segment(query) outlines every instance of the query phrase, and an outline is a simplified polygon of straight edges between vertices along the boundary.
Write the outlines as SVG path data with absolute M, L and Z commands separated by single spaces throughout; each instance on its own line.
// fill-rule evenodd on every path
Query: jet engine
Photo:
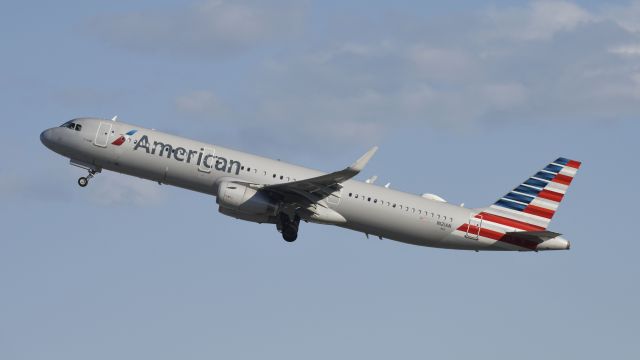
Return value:
M 271 199 L 268 195 L 244 185 L 228 181 L 224 181 L 220 183 L 218 190 L 217 202 L 220 206 L 220 212 L 230 216 L 256 222 L 271 222 L 268 220 L 278 214 L 278 203 Z

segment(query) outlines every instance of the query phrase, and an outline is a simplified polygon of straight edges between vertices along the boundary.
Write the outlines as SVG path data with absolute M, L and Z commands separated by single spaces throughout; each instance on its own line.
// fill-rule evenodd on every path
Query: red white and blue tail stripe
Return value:
M 508 247 L 513 246 L 535 250 L 541 241 L 510 235 L 516 232 L 529 232 L 540 235 L 545 232 L 559 205 L 566 193 L 581 164 L 579 161 L 571 160 L 564 158 L 558 158 L 501 198 L 492 205 L 475 215 L 475 223 L 464 224 L 457 230 L 483 238 L 487 241 L 494 240 Z
M 487 215 L 483 217 L 484 221 L 507 219 L 506 223 L 511 227 L 526 231 L 545 230 L 549 224 L 581 164 L 579 161 L 571 160 L 561 157 L 551 163 L 500 199 L 483 212 Z

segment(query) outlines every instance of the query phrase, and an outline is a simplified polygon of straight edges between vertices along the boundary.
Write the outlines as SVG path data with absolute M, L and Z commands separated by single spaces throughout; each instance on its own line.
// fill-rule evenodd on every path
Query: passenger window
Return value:
M 349 193 L 349 197 L 352 197 L 353 194 L 351 193 Z
M 276 174 L 273 174 L 273 178 L 276 178 Z
M 358 198 L 358 194 L 355 194 L 355 198 L 357 199 Z
M 391 207 L 396 208 L 396 204 L 392 204 L 394 205 Z
M 283 176 L 281 174 L 280 179 L 281 180 L 283 180 Z
M 378 200 L 376 199 L 374 199 L 374 203 L 377 203 Z
M 368 197 L 368 201 L 370 202 L 371 201 L 371 197 Z

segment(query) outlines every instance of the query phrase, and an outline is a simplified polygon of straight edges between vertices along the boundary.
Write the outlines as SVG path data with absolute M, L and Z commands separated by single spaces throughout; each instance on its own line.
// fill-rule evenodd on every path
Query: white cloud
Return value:
M 611 53 L 623 56 L 640 56 L 640 44 L 629 44 L 625 45 L 621 45 L 610 48 L 609 51 Z
M 626 5 L 609 6 L 604 11 L 601 18 L 613 21 L 628 31 L 636 33 L 640 32 L 640 1 L 636 0 Z
M 522 84 L 516 83 L 506 83 L 504 84 L 488 84 L 482 88 L 483 98 L 497 110 L 508 110 L 520 106 L 526 102 L 527 90 Z
M 103 206 L 129 205 L 144 206 L 155 205 L 161 202 L 166 198 L 160 185 L 153 186 L 154 184 L 146 180 L 134 177 L 126 176 L 110 172 L 103 172 L 91 181 L 86 190 L 91 201 Z
M 239 131 L 248 139 L 266 135 L 279 144 L 337 141 L 372 143 L 396 127 L 425 125 L 461 129 L 483 126 L 488 122 L 607 120 L 640 116 L 638 81 L 640 46 L 640 34 L 632 31 L 613 15 L 624 12 L 607 8 L 589 11 L 570 1 L 533 1 L 520 7 L 497 9 L 466 15 L 462 24 L 457 14 L 434 23 L 412 15 L 380 19 L 380 23 L 365 22 L 367 27 L 352 36 L 353 22 L 347 22 L 334 29 L 333 35 L 324 37 L 315 33 L 320 39 L 263 59 L 264 67 L 252 71 L 256 76 L 245 82 L 234 84 L 246 90 L 246 98 L 225 105 L 229 119 L 216 122 L 216 131 Z M 219 114 L 221 103 L 216 93 L 206 90 L 185 94 L 177 98 L 176 105 L 180 111 L 214 117 Z M 411 32 L 395 30 L 410 28 Z
M 267 6 L 264 2 L 245 0 L 235 1 L 227 0 L 207 0 L 185 8 L 169 9 L 101 16 L 94 19 L 88 26 L 102 38 L 113 45 L 138 52 L 169 54 L 175 56 L 191 56 L 217 58 L 228 56 L 261 44 L 275 37 L 290 37 L 301 26 L 304 15 L 304 4 L 287 0 L 278 1 Z
M 201 90 L 197 91 L 194 91 L 177 97 L 175 102 L 178 109 L 183 112 L 197 115 L 212 116 L 217 116 L 226 113 L 226 107 L 222 102 L 212 91 L 206 90 Z
M 407 55 L 410 61 L 416 66 L 418 75 L 437 80 L 464 80 L 473 75 L 475 70 L 473 61 L 469 55 L 457 50 L 451 49 L 434 48 L 423 45 L 419 45 L 411 48 Z
M 494 35 L 505 37 L 511 37 L 523 40 L 547 40 L 553 37 L 557 32 L 564 31 L 570 31 L 583 24 L 596 19 L 590 13 L 573 2 L 552 0 L 544 0 L 540 1 L 533 1 L 525 8 L 495 9 L 487 13 L 489 26 L 498 26 L 492 29 Z

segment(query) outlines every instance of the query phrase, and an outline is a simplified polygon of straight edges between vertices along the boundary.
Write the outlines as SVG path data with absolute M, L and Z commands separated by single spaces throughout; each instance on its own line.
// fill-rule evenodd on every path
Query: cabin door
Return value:
M 96 134 L 96 136 L 94 140 L 94 145 L 101 147 L 106 147 L 108 142 L 109 135 L 111 131 L 112 125 L 111 123 L 102 122 L 100 124 Z

